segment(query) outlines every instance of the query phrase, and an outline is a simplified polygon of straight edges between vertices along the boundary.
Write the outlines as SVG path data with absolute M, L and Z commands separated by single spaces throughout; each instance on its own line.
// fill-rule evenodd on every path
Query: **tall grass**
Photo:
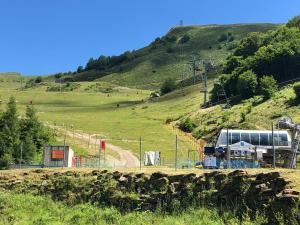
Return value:
M 89 225 L 87 224 L 100 225 L 112 224 L 119 225 L 129 225 L 133 224 L 150 225 L 162 224 L 167 225 L 219 225 L 232 224 L 230 225 L 240 224 L 235 218 L 233 213 L 226 213 L 221 217 L 216 211 L 204 208 L 194 210 L 190 210 L 180 214 L 172 215 L 165 215 L 158 212 L 133 212 L 126 214 L 122 214 L 117 210 L 113 208 L 101 208 L 88 204 L 82 204 L 71 207 L 59 202 L 55 202 L 49 198 L 45 197 L 34 196 L 29 194 L 14 194 L 10 192 L 0 192 L 0 224 L 37 225 L 78 225 Z M 252 225 L 253 224 L 262 224 L 263 220 L 252 222 L 248 220 L 242 224 Z

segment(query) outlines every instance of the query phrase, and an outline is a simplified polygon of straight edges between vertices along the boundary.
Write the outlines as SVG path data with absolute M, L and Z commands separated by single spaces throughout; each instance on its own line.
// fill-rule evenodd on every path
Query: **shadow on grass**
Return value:
M 289 99 L 284 103 L 290 107 L 297 106 L 300 104 L 300 99 L 295 98 L 291 98 Z

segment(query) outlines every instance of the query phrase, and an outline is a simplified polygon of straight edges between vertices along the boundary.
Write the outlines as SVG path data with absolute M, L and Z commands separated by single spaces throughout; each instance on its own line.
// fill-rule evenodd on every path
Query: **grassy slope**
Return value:
M 167 35 L 175 35 L 179 40 L 184 34 L 188 34 L 191 38 L 188 42 L 183 45 L 182 57 L 180 53 L 181 51 L 177 42 L 160 45 L 157 49 L 152 49 L 148 46 L 135 52 L 139 55 L 143 55 L 131 61 L 121 64 L 122 72 L 119 71 L 119 67 L 115 67 L 111 69 L 111 74 L 99 79 L 103 81 L 109 82 L 123 86 L 136 87 L 143 89 L 157 89 L 164 80 L 169 77 L 180 79 L 182 72 L 186 76 L 190 75 L 189 67 L 185 64 L 191 59 L 193 53 L 202 58 L 212 58 L 219 64 L 231 53 L 227 48 L 229 44 L 228 42 L 219 43 L 218 40 L 219 36 L 224 33 L 227 34 L 228 32 L 232 33 L 236 41 L 247 35 L 250 32 L 258 31 L 265 32 L 270 29 L 274 29 L 277 25 L 269 24 L 240 24 L 242 25 L 199 26 L 178 27 L 170 30 Z M 75 75 L 81 79 L 85 77 L 97 77 L 99 73 L 93 71 Z M 173 52 L 167 54 L 167 49 L 173 48 Z M 221 45 L 222 49 L 218 49 L 219 45 Z
M 46 92 L 44 86 L 29 89 L 25 91 L 13 90 L 14 89 L 6 90 L 0 89 L 0 95 L 4 103 L 5 103 L 11 94 L 17 98 L 21 111 L 24 112 L 25 107 L 31 100 L 38 111 L 40 119 L 51 123 L 64 124 L 69 127 L 72 123 L 77 130 L 83 130 L 84 132 L 97 133 L 106 136 L 109 142 L 121 147 L 131 149 L 137 154 L 139 147 L 138 139 L 141 135 L 144 140 L 143 146 L 145 150 L 161 150 L 163 158 L 174 159 L 175 139 L 175 134 L 164 125 L 166 118 L 177 118 L 189 112 L 197 110 L 202 99 L 199 93 L 199 85 L 188 87 L 170 94 L 162 97 L 154 102 L 146 101 L 151 91 L 123 88 L 119 88 L 119 91 L 110 93 L 109 96 L 105 93 L 93 93 L 85 92 L 84 89 L 93 83 L 81 83 L 80 88 L 75 91 L 62 93 L 56 92 Z M 187 156 L 186 150 L 192 147 L 183 140 L 179 142 L 180 155 Z M 2 104 L 1 109 L 5 108 L 5 104 Z M 119 103 L 119 108 L 116 107 Z
M 295 95 L 291 86 L 287 86 L 278 92 L 270 99 L 266 101 L 262 101 L 261 97 L 256 97 L 246 100 L 239 104 L 235 105 L 230 109 L 226 110 L 222 110 L 222 106 L 217 106 L 210 108 L 191 113 L 191 117 L 195 120 L 198 125 L 198 129 L 207 130 L 211 132 L 220 129 L 228 124 L 237 124 L 239 128 L 243 129 L 266 129 L 270 130 L 272 121 L 275 125 L 279 118 L 283 116 L 290 116 L 295 122 L 300 123 L 300 104 L 293 103 L 294 98 L 295 100 Z M 242 113 L 246 114 L 244 122 L 242 117 Z M 224 122 L 225 118 L 228 118 L 228 121 Z

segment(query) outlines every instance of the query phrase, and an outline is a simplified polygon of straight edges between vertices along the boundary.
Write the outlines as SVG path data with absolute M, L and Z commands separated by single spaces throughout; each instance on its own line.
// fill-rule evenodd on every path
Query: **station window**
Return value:
M 268 134 L 264 133 L 260 133 L 260 145 L 263 146 L 268 146 L 269 144 Z
M 254 145 L 259 145 L 259 134 L 257 133 L 252 133 L 250 134 L 251 140 L 251 144 Z
M 279 146 L 288 146 L 288 143 L 287 134 L 279 134 Z
M 227 143 L 227 132 L 222 132 L 220 135 L 218 142 L 219 142 L 219 145 L 226 145 Z
M 240 142 L 240 133 L 234 133 L 233 131 L 231 141 L 232 144 L 239 142 Z
M 249 133 L 241 133 L 241 141 L 243 141 L 249 143 L 250 143 L 250 137 Z

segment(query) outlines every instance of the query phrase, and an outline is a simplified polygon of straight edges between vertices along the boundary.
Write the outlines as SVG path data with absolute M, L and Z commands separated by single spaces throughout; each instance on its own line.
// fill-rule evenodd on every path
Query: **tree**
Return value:
M 16 101 L 14 97 L 10 97 L 10 98 L 7 104 L 7 109 L 3 114 L 0 120 L 1 143 L 0 158 L 4 156 L 6 153 L 6 158 L 17 158 L 15 157 L 18 153 L 20 144 L 20 134 L 19 121 L 17 112 Z
M 300 102 L 300 82 L 298 82 L 293 85 L 293 89 L 296 95 L 296 100 Z
M 78 66 L 77 71 L 77 73 L 79 73 L 83 72 L 84 68 L 83 70 L 83 66 Z
M 218 42 L 222 42 L 227 40 L 228 38 L 227 34 L 224 33 L 220 35 L 218 39 Z
M 185 132 L 189 132 L 189 133 L 193 131 L 196 127 L 196 124 L 188 117 L 186 118 L 181 120 L 179 126 L 180 129 Z
M 31 146 L 29 149 L 34 151 L 35 152 L 40 153 L 45 143 L 49 142 L 50 138 L 50 136 L 47 131 L 42 124 L 38 119 L 35 108 L 31 105 L 28 105 L 26 109 L 26 115 L 24 119 L 20 122 L 20 134 L 22 142 L 23 142 L 28 145 Z M 32 144 L 31 142 L 29 142 L 28 138 L 32 140 Z M 29 154 L 30 156 L 34 156 L 34 153 L 33 154 Z M 35 148 L 32 147 L 34 144 Z
M 252 55 L 259 49 L 263 42 L 263 38 L 264 38 L 263 34 L 258 32 L 254 32 L 252 33 L 251 33 L 245 38 L 241 40 L 234 53 L 235 54 L 233 55 L 246 57 Z
M 161 94 L 166 94 L 176 89 L 176 84 L 174 79 L 170 78 L 166 79 L 162 85 L 161 90 Z
M 39 76 L 35 79 L 35 83 L 41 83 L 43 79 L 41 76 Z
M 37 148 L 34 142 L 30 133 L 28 133 L 22 141 L 22 149 L 23 147 L 22 155 L 22 159 L 26 162 L 28 162 L 34 159 L 37 153 Z M 20 158 L 19 156 L 18 158 Z
M 278 87 L 277 84 L 276 80 L 272 77 L 274 76 L 263 76 L 259 81 L 259 90 L 262 95 L 266 98 L 268 99 L 269 98 L 275 93 Z
M 295 27 L 295 28 L 299 28 L 300 30 L 300 15 L 294 17 L 290 20 L 289 20 L 286 26 L 290 28 Z
M 253 72 L 248 70 L 240 75 L 239 74 L 237 85 L 237 90 L 240 95 L 244 98 L 248 98 L 254 95 L 258 83 L 257 80 L 257 76 Z

